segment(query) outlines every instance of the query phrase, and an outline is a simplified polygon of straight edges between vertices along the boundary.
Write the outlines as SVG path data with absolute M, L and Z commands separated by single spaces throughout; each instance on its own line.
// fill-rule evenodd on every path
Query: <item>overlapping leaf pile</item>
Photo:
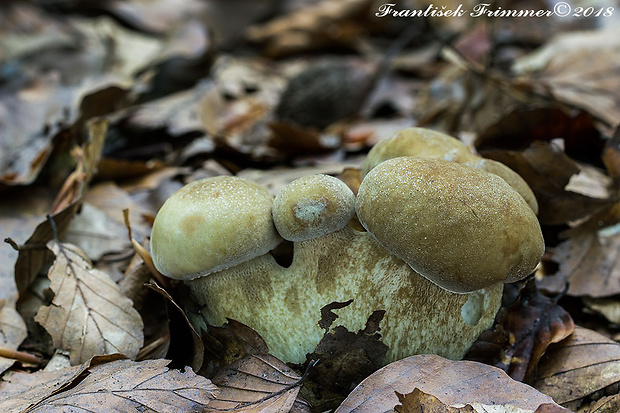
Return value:
M 0 3 L 0 234 L 7 241 L 0 249 L 0 408 L 1 412 L 89 410 L 296 412 L 474 412 L 615 412 L 620 410 L 620 186 L 620 38 L 603 18 L 578 19 L 568 25 L 560 19 L 496 19 L 491 26 L 481 19 L 377 18 L 377 3 L 366 0 L 236 1 L 63 1 L 10 1 Z M 314 173 L 334 174 L 357 191 L 363 154 L 380 139 L 413 124 L 430 127 L 457 135 L 482 155 L 506 163 L 527 181 L 537 197 L 547 249 L 539 269 L 527 282 L 505 287 L 504 304 L 492 329 L 482 334 L 463 361 L 449 361 L 436 356 L 414 356 L 379 369 L 384 352 L 376 319 L 369 320 L 366 330 L 326 336 L 304 366 L 288 366 L 274 357 L 256 331 L 233 320 L 223 326 L 200 329 L 184 288 L 159 276 L 149 263 L 148 237 L 155 214 L 166 198 L 188 181 L 230 173 L 254 180 L 275 193 L 293 179 Z M 402 32 L 410 36 L 395 56 L 385 54 Z M 292 254 L 285 243 L 273 254 L 285 262 Z M 506 7 L 542 8 L 546 5 L 509 2 Z M 608 2 L 596 1 L 587 4 L 606 10 Z

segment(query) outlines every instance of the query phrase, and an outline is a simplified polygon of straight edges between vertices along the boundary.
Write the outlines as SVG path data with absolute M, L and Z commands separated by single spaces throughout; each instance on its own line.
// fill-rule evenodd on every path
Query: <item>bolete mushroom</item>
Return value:
M 404 156 L 415 156 L 427 158 L 436 158 L 463 164 L 495 174 L 502 178 L 522 196 L 535 213 L 538 213 L 538 204 L 532 191 L 524 180 L 516 172 L 499 162 L 472 154 L 467 146 L 459 140 L 446 134 L 425 128 L 413 127 L 398 131 L 391 136 L 381 140 L 371 148 L 362 166 L 362 172 L 364 176 L 377 165 L 389 159 Z
M 170 277 L 185 280 L 208 323 L 217 326 L 234 319 L 251 327 L 261 335 L 274 355 L 287 362 L 303 363 L 326 333 L 317 323 L 322 319 L 321 309 L 335 302 L 352 302 L 343 308 L 332 310 L 339 315 L 332 327 L 343 326 L 353 332 L 364 329 L 370 316 L 377 311 L 385 311 L 380 323 L 381 340 L 388 348 L 384 364 L 413 354 L 432 353 L 454 359 L 461 358 L 482 331 L 491 325 L 500 305 L 504 281 L 518 279 L 531 272 L 541 255 L 542 238 L 534 214 L 516 191 L 495 175 L 460 164 L 441 160 L 405 157 L 384 162 L 366 176 L 361 186 L 356 208 L 368 231 L 358 231 L 345 224 L 353 211 L 352 192 L 331 177 L 316 175 L 291 182 L 278 195 L 272 209 L 271 195 L 250 181 L 228 177 L 209 178 L 191 184 L 173 195 L 157 214 L 152 235 L 152 253 L 156 267 Z M 286 268 L 278 264 L 268 251 L 281 239 L 274 227 L 286 238 L 295 240 L 292 263 Z M 490 251 L 500 255 L 489 258 Z

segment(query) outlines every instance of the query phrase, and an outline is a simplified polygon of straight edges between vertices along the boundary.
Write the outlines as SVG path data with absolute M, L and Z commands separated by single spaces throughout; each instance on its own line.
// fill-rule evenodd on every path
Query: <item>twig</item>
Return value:
M 0 357 L 3 357 L 23 362 L 35 364 L 40 364 L 44 361 L 42 359 L 36 356 L 29 353 L 24 352 L 0 347 Z

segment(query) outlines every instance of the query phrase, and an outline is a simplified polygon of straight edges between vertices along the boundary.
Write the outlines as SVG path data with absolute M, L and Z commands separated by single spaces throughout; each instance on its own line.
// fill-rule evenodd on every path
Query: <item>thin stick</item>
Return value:
M 0 347 L 0 357 L 3 357 L 23 362 L 35 364 L 40 364 L 44 361 L 38 357 L 29 353 L 24 352 Z

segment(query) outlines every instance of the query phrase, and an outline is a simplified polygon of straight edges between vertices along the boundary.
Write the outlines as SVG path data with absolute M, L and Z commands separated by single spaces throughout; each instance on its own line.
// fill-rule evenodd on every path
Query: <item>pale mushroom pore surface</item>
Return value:
M 534 270 L 544 251 L 544 242 L 537 218 L 522 196 L 501 178 L 491 173 L 460 164 L 438 159 L 411 157 L 399 157 L 383 162 L 367 174 L 361 183 L 357 199 L 356 210 L 361 223 L 383 246 L 406 262 L 417 272 L 442 287 L 455 292 L 469 292 L 501 282 L 511 282 L 524 278 Z
M 273 220 L 278 231 L 283 238 L 292 241 L 303 241 L 324 235 L 343 228 L 354 215 L 355 196 L 345 183 L 334 177 L 327 175 L 317 174 L 296 179 L 283 188 L 276 196 L 273 206 Z
M 230 176 L 217 176 L 189 183 L 174 194 L 166 201 L 158 213 L 154 222 L 151 239 L 151 252 L 155 266 L 162 274 L 174 279 L 188 279 L 203 275 L 235 265 L 266 253 L 277 245 L 281 240 L 273 224 L 271 214 L 273 198 L 268 191 L 252 181 Z

